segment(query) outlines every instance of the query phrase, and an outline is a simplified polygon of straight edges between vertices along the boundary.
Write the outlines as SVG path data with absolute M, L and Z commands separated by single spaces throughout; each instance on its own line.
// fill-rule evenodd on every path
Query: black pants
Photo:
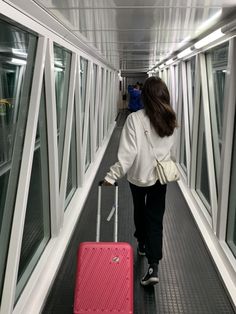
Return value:
M 163 230 L 163 218 L 165 209 L 165 205 L 166 185 L 161 185 L 158 180 L 155 185 L 147 187 L 141 187 L 134 185 L 130 183 L 130 186 L 133 198 L 134 210 L 134 223 L 136 229 L 134 235 L 137 238 L 138 242 L 142 242 L 145 244 L 145 248 L 146 254 L 149 264 L 154 263 L 158 263 L 162 256 Z

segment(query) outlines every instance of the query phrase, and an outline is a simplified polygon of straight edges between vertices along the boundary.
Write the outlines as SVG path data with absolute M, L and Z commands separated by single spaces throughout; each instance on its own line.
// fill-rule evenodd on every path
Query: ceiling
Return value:
M 205 0 L 104 0 L 34 0 L 53 15 L 76 35 L 83 34 L 91 45 L 95 46 L 114 67 L 129 72 L 145 72 L 163 59 L 177 51 L 202 34 L 236 10 L 236 0 Z

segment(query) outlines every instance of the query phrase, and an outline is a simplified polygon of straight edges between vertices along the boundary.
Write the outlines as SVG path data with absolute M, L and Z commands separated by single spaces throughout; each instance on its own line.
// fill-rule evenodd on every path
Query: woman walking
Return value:
M 149 77 L 144 84 L 142 92 L 143 109 L 133 113 L 128 116 L 122 132 L 118 152 L 118 161 L 111 167 L 104 180 L 104 184 L 108 185 L 112 184 L 126 174 L 128 179 L 132 194 L 134 207 L 134 217 L 135 231 L 134 235 L 137 239 L 138 243 L 138 251 L 140 255 L 146 255 L 149 265 L 147 273 L 141 280 L 141 284 L 145 286 L 155 284 L 159 282 L 158 273 L 158 265 L 162 257 L 163 229 L 163 219 L 165 208 L 166 184 L 162 185 L 158 180 L 155 167 L 156 163 L 156 159 L 161 160 L 169 160 L 171 157 L 171 152 L 174 142 L 174 131 L 177 125 L 175 113 L 170 104 L 170 99 L 169 92 L 165 83 L 158 77 Z

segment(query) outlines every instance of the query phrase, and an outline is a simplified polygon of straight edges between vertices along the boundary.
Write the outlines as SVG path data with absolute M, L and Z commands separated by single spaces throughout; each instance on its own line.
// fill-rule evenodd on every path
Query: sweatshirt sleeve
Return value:
M 105 180 L 112 184 L 116 181 L 121 178 L 125 175 L 132 165 L 136 157 L 137 153 L 136 135 L 135 132 L 132 116 L 132 114 L 127 117 L 127 118 L 126 122 L 123 128 L 119 145 L 118 154 L 118 161 L 114 165 L 110 167 L 110 171 L 106 174 Z

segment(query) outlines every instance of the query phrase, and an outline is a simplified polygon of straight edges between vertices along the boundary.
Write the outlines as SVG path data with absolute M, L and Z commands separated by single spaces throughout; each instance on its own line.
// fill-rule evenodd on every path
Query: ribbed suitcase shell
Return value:
M 98 314 L 111 313 L 118 313 L 129 314 L 133 313 L 133 252 L 132 248 L 128 243 L 118 242 L 84 242 L 80 244 L 78 252 L 77 268 L 75 292 L 74 303 L 74 314 L 85 314 L 94 313 Z

